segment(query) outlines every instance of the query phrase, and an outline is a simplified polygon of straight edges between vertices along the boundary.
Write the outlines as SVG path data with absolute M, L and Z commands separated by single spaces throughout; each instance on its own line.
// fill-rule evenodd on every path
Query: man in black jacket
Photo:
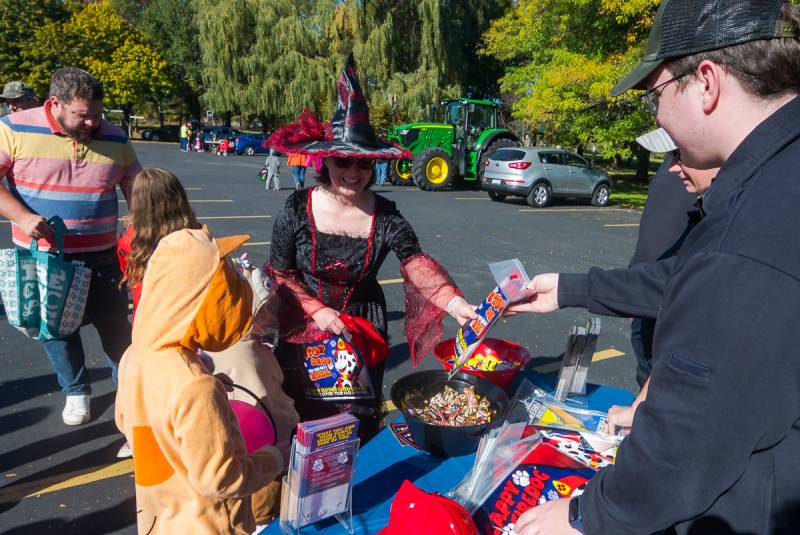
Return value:
M 656 173 L 649 180 L 647 201 L 642 212 L 636 246 L 628 266 L 662 260 L 676 254 L 688 232 L 696 222 L 698 212 L 695 202 L 699 193 L 690 182 L 688 192 L 680 175 L 684 171 L 676 169 L 681 162 L 673 155 L 677 148 L 664 130 L 660 128 L 637 138 L 637 142 L 648 151 L 655 153 L 667 153 L 665 160 Z M 650 374 L 652 367 L 652 353 L 653 337 L 656 323 L 654 318 L 637 317 L 631 321 L 631 344 L 637 360 L 636 379 L 640 387 L 644 385 Z
M 547 274 L 533 278 L 529 302 L 514 306 L 511 311 L 548 312 L 565 306 L 581 306 L 598 313 L 657 317 L 649 393 L 636 410 L 631 432 L 619 448 L 616 465 L 598 472 L 582 496 L 533 508 L 519 519 L 518 534 L 649 534 L 669 529 L 681 534 L 748 534 L 797 533 L 800 520 L 800 374 L 795 321 L 800 315 L 800 243 L 796 232 L 800 186 L 800 10 L 776 0 L 665 0 L 657 13 L 644 61 L 614 89 L 614 94 L 642 87 L 659 124 L 671 135 L 688 166 L 699 168 L 722 166 L 702 202 L 703 219 L 688 235 L 676 257 L 623 270 L 605 271 L 595 268 L 585 275 Z

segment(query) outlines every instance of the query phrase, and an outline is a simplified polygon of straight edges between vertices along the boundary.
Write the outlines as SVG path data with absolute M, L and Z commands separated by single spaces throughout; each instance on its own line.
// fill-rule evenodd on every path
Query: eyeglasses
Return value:
M 347 169 L 355 165 L 358 169 L 363 170 L 369 170 L 373 168 L 375 162 L 373 159 L 351 158 L 334 157 L 333 160 L 335 166 L 340 169 Z
M 654 115 L 657 114 L 659 107 L 659 100 L 664 87 L 671 83 L 681 79 L 695 72 L 694 69 L 682 73 L 652 88 L 639 96 L 640 99 L 648 110 Z M 662 91 L 657 90 L 662 89 Z

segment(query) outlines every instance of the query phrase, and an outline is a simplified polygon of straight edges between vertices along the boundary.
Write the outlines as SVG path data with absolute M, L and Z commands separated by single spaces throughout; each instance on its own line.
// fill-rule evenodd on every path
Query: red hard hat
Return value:
M 379 532 L 379 535 L 478 535 L 478 530 L 468 512 L 459 504 L 439 494 L 424 492 L 406 479 L 401 486 L 393 501 L 390 512 L 389 524 Z

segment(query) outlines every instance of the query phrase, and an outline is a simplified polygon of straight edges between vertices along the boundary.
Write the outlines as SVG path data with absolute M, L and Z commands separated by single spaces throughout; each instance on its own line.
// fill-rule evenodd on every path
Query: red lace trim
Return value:
M 445 308 L 453 297 L 462 295 L 444 267 L 427 254 L 421 252 L 410 257 L 401 264 L 401 274 L 404 281 L 404 288 L 406 300 L 406 316 L 405 331 L 413 367 L 417 366 L 433 348 L 442 336 L 442 319 L 446 314 Z

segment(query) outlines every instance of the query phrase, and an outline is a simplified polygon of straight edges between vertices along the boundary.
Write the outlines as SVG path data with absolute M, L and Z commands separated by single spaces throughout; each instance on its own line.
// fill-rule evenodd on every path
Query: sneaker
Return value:
M 118 458 L 128 458 L 132 457 L 132 451 L 127 440 L 126 440 L 119 450 L 116 456 Z
M 90 420 L 90 395 L 86 394 L 80 394 L 78 395 L 67 395 L 64 409 L 62 413 L 62 417 L 64 424 L 73 426 L 84 424 Z

